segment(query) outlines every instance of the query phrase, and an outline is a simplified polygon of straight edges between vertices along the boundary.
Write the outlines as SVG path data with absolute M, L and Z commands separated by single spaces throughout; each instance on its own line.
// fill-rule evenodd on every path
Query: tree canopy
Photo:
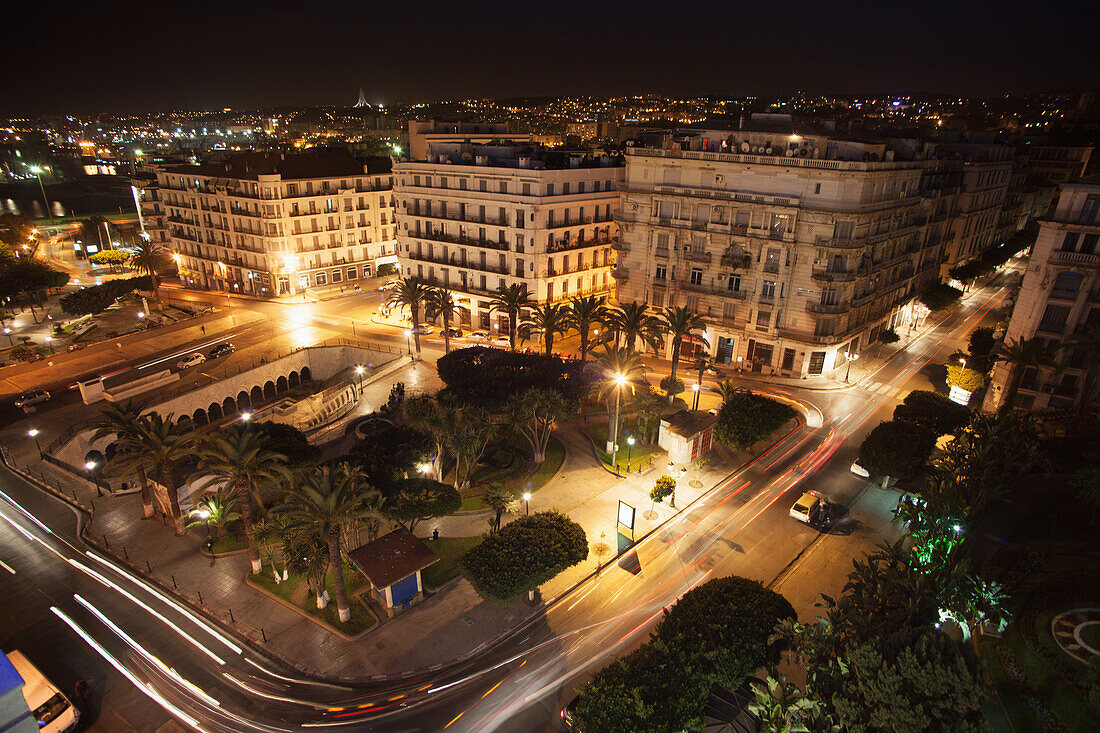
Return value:
M 934 312 L 941 310 L 955 303 L 962 295 L 962 291 L 949 285 L 942 283 L 937 283 L 927 288 L 920 296 L 920 302 L 931 311 Z
M 446 516 L 453 513 L 461 508 L 462 499 L 458 491 L 450 485 L 427 478 L 410 478 L 397 481 L 391 485 L 390 490 L 395 499 L 387 510 L 393 519 L 407 526 L 410 531 L 414 530 L 417 523 L 436 517 Z
M 588 546 L 585 532 L 581 526 L 564 515 L 553 510 L 520 517 L 469 550 L 460 561 L 467 578 L 483 598 L 500 603 L 506 603 L 523 593 L 536 588 L 554 577 L 563 570 L 584 561 L 588 556 Z
M 459 402 L 479 404 L 491 408 L 499 407 L 511 395 L 521 394 L 532 388 L 551 389 L 568 399 L 580 399 L 589 383 L 579 362 L 567 362 L 557 357 L 515 352 L 478 346 L 455 350 L 437 359 L 437 370 L 441 379 L 447 386 L 439 395 L 442 400 L 453 399 Z
M 773 399 L 744 390 L 739 390 L 728 397 L 720 407 L 714 433 L 716 440 L 737 449 L 746 449 L 770 435 L 787 422 L 797 416 L 797 412 L 789 406 Z
M 97 313 L 103 311 L 117 300 L 136 290 L 152 291 L 153 285 L 152 280 L 147 276 L 138 276 L 122 279 L 110 280 L 99 285 L 84 288 L 61 297 L 59 302 L 63 311 L 72 316 Z
M 927 460 L 935 444 L 936 438 L 935 432 L 924 425 L 896 420 L 883 422 L 871 431 L 860 446 L 858 463 L 873 475 L 906 478 L 913 476 Z
M 907 395 L 902 403 L 894 409 L 893 420 L 921 425 L 935 432 L 937 436 L 950 433 L 966 424 L 970 417 L 970 411 L 964 406 L 954 402 L 941 393 L 927 390 L 914 390 Z

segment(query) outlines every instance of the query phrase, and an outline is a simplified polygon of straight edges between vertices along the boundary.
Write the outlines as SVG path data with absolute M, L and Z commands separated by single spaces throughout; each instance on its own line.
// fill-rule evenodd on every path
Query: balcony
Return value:
M 690 250 L 685 253 L 685 258 L 690 261 L 710 264 L 712 260 L 712 254 L 709 252 L 695 252 L 694 250 Z
M 851 309 L 849 304 L 826 304 L 811 301 L 806 303 L 806 309 L 809 313 L 822 315 L 829 314 L 842 314 L 847 312 Z
M 472 246 L 491 249 L 501 251 L 508 251 L 509 247 L 507 242 L 496 242 L 468 237 L 462 237 L 455 235 L 446 234 L 442 232 L 425 232 L 421 233 L 411 232 L 407 236 L 430 241 Z
M 441 212 L 429 211 L 418 208 L 406 209 L 406 215 L 430 219 L 434 219 L 444 221 L 453 221 L 463 223 L 506 227 L 511 226 L 509 217 L 504 217 L 503 219 L 487 216 L 468 215 L 462 216 L 447 214 Z
M 1100 267 L 1100 255 L 1081 252 L 1072 252 L 1059 250 L 1053 252 L 1050 260 L 1052 264 L 1058 265 L 1094 268 Z
M 866 268 L 859 268 L 852 271 L 843 270 L 821 269 L 814 269 L 811 273 L 811 278 L 818 282 L 849 282 L 855 280 L 856 276 L 867 275 Z
M 471 269 L 498 274 L 508 274 L 508 266 L 502 266 L 459 258 L 453 254 L 449 257 L 421 252 L 412 251 L 405 254 L 404 257 L 411 260 Z
M 562 241 L 554 243 L 546 249 L 548 253 L 553 253 L 611 244 L 614 240 L 610 237 L 601 237 L 595 239 Z
M 743 255 L 723 255 L 720 259 L 721 266 L 737 269 L 749 269 L 752 265 L 752 259 L 750 255 L 745 254 Z
M 730 290 L 714 286 L 702 284 L 693 284 L 689 282 L 680 281 L 676 284 L 683 290 L 717 296 L 723 298 L 728 298 L 740 300 L 744 300 L 748 295 L 748 291 L 736 290 Z

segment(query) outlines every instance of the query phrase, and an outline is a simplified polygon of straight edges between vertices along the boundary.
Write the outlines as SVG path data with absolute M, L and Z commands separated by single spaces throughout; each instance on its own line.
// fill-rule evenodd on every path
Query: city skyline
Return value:
M 1069 1 L 1048 4 L 1037 18 L 1001 6 L 997 12 L 938 3 L 922 6 L 919 18 L 906 8 L 881 7 L 834 10 L 810 5 L 785 6 L 782 18 L 761 9 L 687 7 L 670 17 L 654 5 L 601 7 L 559 4 L 552 11 L 496 5 L 476 10 L 427 5 L 414 19 L 389 8 L 346 7 L 315 12 L 281 4 L 235 3 L 229 10 L 209 3 L 190 4 L 186 10 L 115 3 L 112 10 L 76 8 L 50 14 L 28 6 L 8 10 L 15 27 L 41 30 L 12 34 L 7 47 L 10 76 L 1 114 L 133 112 L 175 108 L 206 109 L 353 104 L 360 85 L 371 103 L 391 104 L 448 99 L 588 94 L 772 95 L 796 92 L 850 94 L 935 92 L 979 96 L 1096 86 L 1087 33 L 1096 10 Z

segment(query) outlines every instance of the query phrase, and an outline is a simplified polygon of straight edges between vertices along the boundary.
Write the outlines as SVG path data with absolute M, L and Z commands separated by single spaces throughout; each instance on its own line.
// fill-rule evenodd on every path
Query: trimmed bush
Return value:
M 758 441 L 764 439 L 787 422 L 797 416 L 797 412 L 787 405 L 770 398 L 759 395 L 747 390 L 737 390 L 720 407 L 714 432 L 715 438 L 721 442 L 736 449 L 746 449 Z
M 932 430 L 938 435 L 950 434 L 968 422 L 971 414 L 967 407 L 954 402 L 941 393 L 925 390 L 914 390 L 907 395 L 902 404 L 895 407 L 892 420 L 917 424 Z
M 916 423 L 896 421 L 887 421 L 881 423 L 868 435 L 860 446 L 858 463 L 872 475 L 905 478 L 913 476 L 928 459 L 935 445 L 936 435 L 934 431 Z
M 674 382 L 670 382 L 670 376 L 666 376 L 660 381 L 659 386 L 667 394 L 677 395 L 682 394 L 685 390 L 685 385 L 682 379 L 677 377 Z
M 461 559 L 460 564 L 466 576 L 482 598 L 499 603 L 506 603 L 548 581 L 565 569 L 584 561 L 588 556 L 587 538 L 582 527 L 564 515 L 553 510 L 520 517 L 469 550 Z
M 522 394 L 533 388 L 552 389 L 568 399 L 579 399 L 585 395 L 589 381 L 580 362 L 568 362 L 558 357 L 522 353 L 477 346 L 454 350 L 436 360 L 439 378 L 448 386 L 438 396 L 443 401 L 453 399 L 459 402 L 476 404 L 491 408 L 501 407 L 510 395 Z

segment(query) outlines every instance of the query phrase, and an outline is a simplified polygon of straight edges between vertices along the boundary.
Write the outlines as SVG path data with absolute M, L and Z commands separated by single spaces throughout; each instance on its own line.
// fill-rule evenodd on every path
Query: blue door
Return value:
M 417 594 L 417 579 L 415 573 L 395 583 L 390 586 L 392 602 L 394 606 L 402 606 L 414 596 Z

